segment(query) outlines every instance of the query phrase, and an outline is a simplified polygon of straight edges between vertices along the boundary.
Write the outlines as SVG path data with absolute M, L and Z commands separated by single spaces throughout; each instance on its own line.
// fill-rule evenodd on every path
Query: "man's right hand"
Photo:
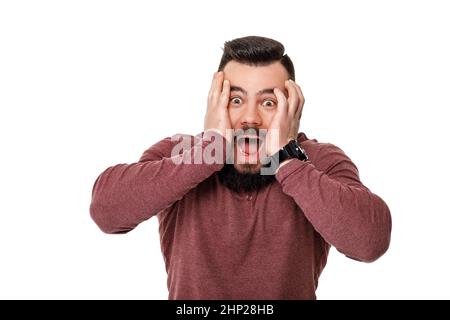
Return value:
M 226 138 L 228 142 L 231 142 L 232 138 L 231 124 L 228 112 L 228 107 L 230 91 L 230 84 L 228 80 L 224 80 L 224 73 L 222 71 L 214 73 L 212 82 L 208 97 L 207 109 L 204 121 L 204 131 L 212 130 L 219 133 Z

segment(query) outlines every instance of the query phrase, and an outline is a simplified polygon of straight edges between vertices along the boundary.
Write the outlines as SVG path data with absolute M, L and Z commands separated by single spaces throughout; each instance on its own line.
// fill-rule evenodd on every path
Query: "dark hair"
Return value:
M 232 60 L 249 65 L 255 66 L 266 65 L 279 61 L 284 66 L 288 73 L 290 79 L 295 80 L 295 73 L 294 66 L 290 58 L 287 54 L 284 54 L 285 48 L 280 42 L 269 38 L 257 36 L 249 36 L 235 39 L 225 42 L 223 50 L 223 54 L 219 66 L 218 71 L 222 71 L 227 63 Z

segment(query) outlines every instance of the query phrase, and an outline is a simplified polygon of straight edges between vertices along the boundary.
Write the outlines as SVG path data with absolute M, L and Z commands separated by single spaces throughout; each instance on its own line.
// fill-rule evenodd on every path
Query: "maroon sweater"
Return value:
M 177 143 L 167 138 L 150 147 L 143 155 L 138 163 L 116 165 L 105 170 L 95 182 L 90 209 L 91 217 L 105 233 L 125 233 L 156 214 L 159 218 L 161 246 L 168 276 L 169 299 L 314 299 L 319 276 L 325 265 L 330 245 L 347 256 L 360 261 L 370 262 L 381 256 L 389 247 L 391 227 L 390 212 L 385 202 L 361 183 L 356 167 L 340 148 L 328 143 L 320 143 L 301 132 L 297 138 L 310 158 L 306 163 L 296 159 L 280 168 L 276 176 L 276 181 L 258 192 L 238 194 L 221 185 L 216 173 L 224 165 L 216 164 L 176 164 L 170 159 L 172 147 Z M 200 134 L 193 142 L 192 149 L 176 157 L 193 156 L 204 149 L 210 142 L 201 139 Z

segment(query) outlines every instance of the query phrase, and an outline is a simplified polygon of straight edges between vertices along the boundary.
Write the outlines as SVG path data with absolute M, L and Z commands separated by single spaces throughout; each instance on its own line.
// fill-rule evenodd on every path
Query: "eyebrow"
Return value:
M 257 93 L 257 95 L 268 94 L 274 94 L 274 88 L 267 88 L 265 89 L 259 90 Z M 233 91 L 237 91 L 241 92 L 245 95 L 247 95 L 247 91 L 242 88 L 238 86 L 231 86 L 230 88 L 230 92 Z

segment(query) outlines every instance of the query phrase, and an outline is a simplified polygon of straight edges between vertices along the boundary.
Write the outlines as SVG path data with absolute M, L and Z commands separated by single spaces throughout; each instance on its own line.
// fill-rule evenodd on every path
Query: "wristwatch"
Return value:
M 296 158 L 302 161 L 307 161 L 308 157 L 304 149 L 299 145 L 295 139 L 291 139 L 289 143 L 282 148 L 277 152 L 271 156 L 266 159 L 263 164 L 263 167 L 270 167 L 275 171 L 283 161 L 290 159 Z

